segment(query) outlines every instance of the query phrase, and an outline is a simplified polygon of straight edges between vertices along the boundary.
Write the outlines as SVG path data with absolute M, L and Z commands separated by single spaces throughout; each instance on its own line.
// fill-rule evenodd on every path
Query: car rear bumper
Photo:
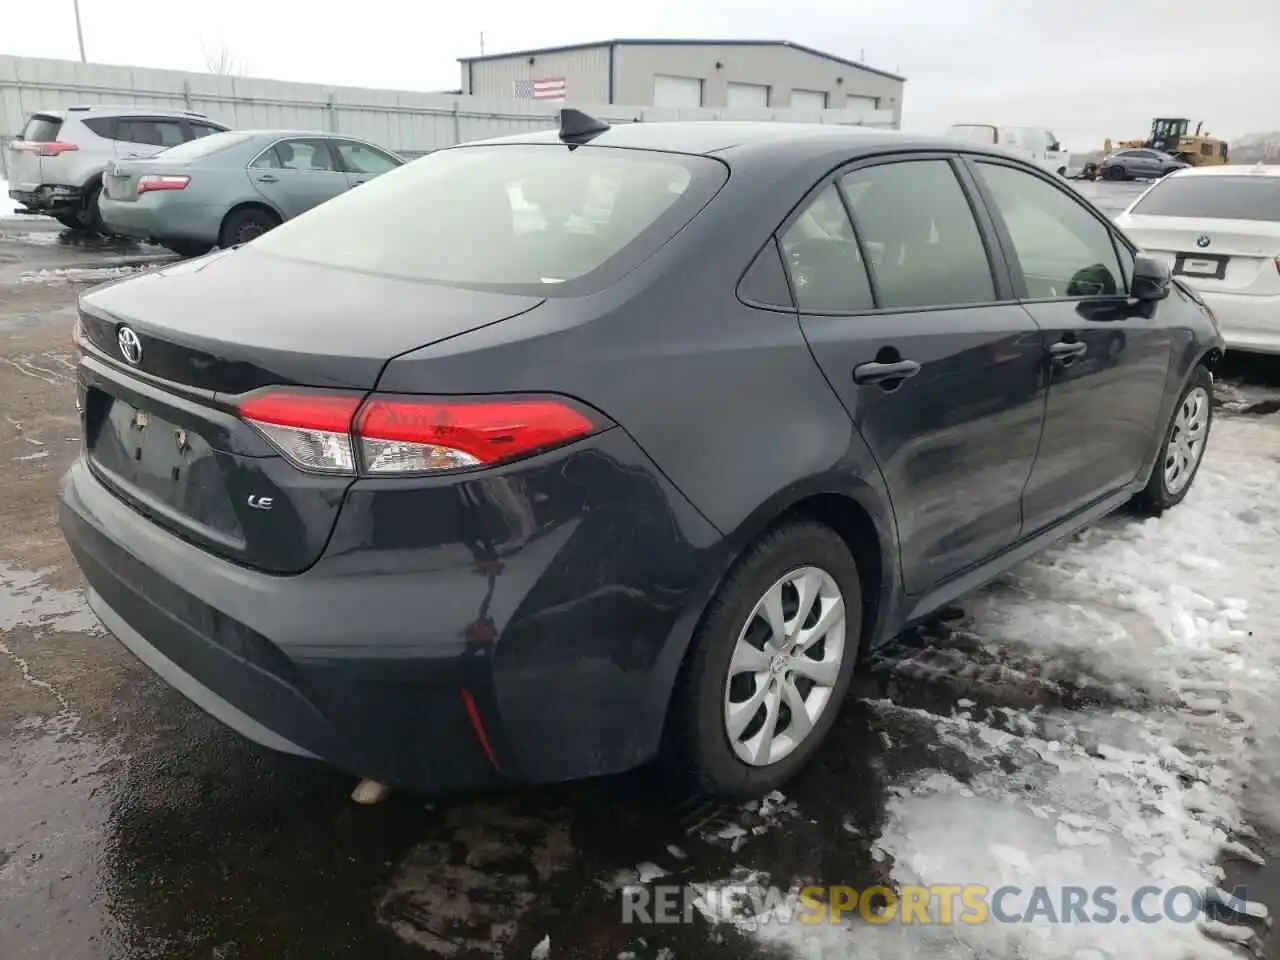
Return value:
M 225 208 L 191 201 L 178 195 L 179 191 L 150 193 L 132 201 L 119 200 L 104 196 L 99 199 L 99 206 L 104 224 L 115 234 L 154 242 L 180 241 L 216 244 Z
M 1228 350 L 1235 350 L 1276 354 L 1280 352 L 1280 296 L 1251 296 L 1207 291 L 1197 288 L 1197 292 L 1214 312 Z
M 59 506 L 61 527 L 88 584 L 89 605 L 113 634 L 145 664 L 212 716 L 259 744 L 284 752 L 319 758 L 355 775 L 422 789 L 445 791 L 516 781 L 555 781 L 620 771 L 640 764 L 657 750 L 669 693 L 698 614 L 718 574 L 719 536 L 659 475 L 622 431 L 616 429 L 513 473 L 468 484 L 475 514 L 424 524 L 385 515 L 376 484 L 352 487 L 326 554 L 308 572 L 290 577 L 260 573 L 214 557 L 151 523 L 111 494 L 81 457 L 63 478 Z
M 43 184 L 34 189 L 21 189 L 11 188 L 8 192 L 11 199 L 25 207 L 28 211 L 41 214 L 76 211 L 82 206 L 84 193 L 80 187 L 60 184 Z

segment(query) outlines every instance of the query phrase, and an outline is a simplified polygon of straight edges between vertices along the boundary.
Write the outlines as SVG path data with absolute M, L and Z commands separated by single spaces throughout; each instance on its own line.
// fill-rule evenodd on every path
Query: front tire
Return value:
M 1103 168 L 1103 179 L 1111 181 L 1121 181 L 1127 179 L 1127 174 L 1123 167 L 1116 165 Z
M 857 564 L 841 538 L 828 527 L 812 521 L 795 521 L 773 530 L 747 551 L 718 589 L 693 640 L 692 654 L 673 702 L 674 759 L 697 788 L 716 795 L 738 799 L 762 796 L 789 781 L 815 753 L 836 717 L 852 676 L 861 642 L 862 598 Z
M 1175 407 L 1148 484 L 1138 498 L 1140 507 L 1149 515 L 1158 516 L 1167 509 L 1180 503 L 1187 495 L 1202 462 L 1212 423 L 1212 374 L 1202 365 L 1197 368 Z

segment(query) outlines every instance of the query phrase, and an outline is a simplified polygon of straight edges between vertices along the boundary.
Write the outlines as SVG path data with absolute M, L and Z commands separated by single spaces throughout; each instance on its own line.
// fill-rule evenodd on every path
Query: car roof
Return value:
M 226 132 L 252 137 L 275 138 L 331 138 L 353 140 L 373 143 L 365 138 L 356 135 L 318 130 L 288 129 L 246 129 L 232 128 Z
M 1274 177 L 1280 177 L 1280 165 L 1259 163 L 1250 165 L 1242 164 L 1230 164 L 1214 166 L 1196 167 L 1190 167 L 1174 174 L 1180 178 L 1191 176 L 1225 176 L 1246 177 L 1251 176 Z
M 101 116 L 106 115 L 183 117 L 201 120 L 210 120 L 204 113 L 178 108 L 143 105 L 125 105 L 90 104 L 86 105 L 75 105 L 61 110 L 38 110 L 33 112 L 40 114 L 59 117 L 65 119 L 75 116 Z
M 950 152 L 986 153 L 994 156 L 1009 157 L 1008 151 L 937 136 L 923 136 L 892 130 L 854 125 L 790 122 L 786 121 L 705 121 L 626 122 L 617 124 L 590 140 L 591 145 L 693 154 L 742 157 L 753 153 L 792 154 L 795 159 L 836 148 L 847 149 L 852 157 L 861 152 L 879 152 L 887 148 L 944 150 Z M 463 147 L 484 144 L 561 144 L 557 131 L 537 131 L 457 145 Z

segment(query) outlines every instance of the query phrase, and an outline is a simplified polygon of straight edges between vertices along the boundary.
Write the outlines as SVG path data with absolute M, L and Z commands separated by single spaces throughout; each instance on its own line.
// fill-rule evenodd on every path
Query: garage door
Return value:
M 791 99 L 791 107 L 798 110 L 817 111 L 827 109 L 827 92 L 798 89 L 793 89 Z
M 765 85 L 729 82 L 728 86 L 727 105 L 731 108 L 743 108 L 761 109 L 769 107 L 769 87 Z
M 655 106 L 690 107 L 701 107 L 703 100 L 703 83 L 701 79 L 675 76 L 656 75 L 654 79 L 654 93 L 653 102 Z
M 876 110 L 878 109 L 878 98 L 858 95 L 848 95 L 846 98 L 846 109 L 853 110 L 863 113 Z

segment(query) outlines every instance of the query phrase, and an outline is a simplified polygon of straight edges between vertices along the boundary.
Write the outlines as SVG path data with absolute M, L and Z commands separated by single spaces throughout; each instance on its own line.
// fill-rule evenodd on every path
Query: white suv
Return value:
M 104 231 L 98 207 L 103 172 L 114 160 L 150 157 L 169 147 L 228 128 L 194 112 L 159 108 L 117 107 L 95 105 L 32 113 L 19 137 L 9 144 L 8 172 L 10 197 L 30 212 L 52 216 L 68 227 Z

